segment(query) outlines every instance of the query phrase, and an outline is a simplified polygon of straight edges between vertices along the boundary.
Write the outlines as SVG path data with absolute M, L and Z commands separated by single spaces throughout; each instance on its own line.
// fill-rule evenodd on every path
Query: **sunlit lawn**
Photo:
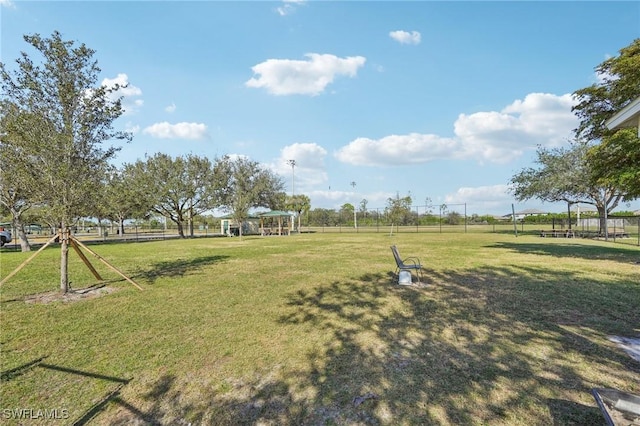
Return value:
M 30 303 L 31 296 L 57 290 L 59 279 L 59 249 L 49 248 L 0 288 L 2 370 L 0 413 L 7 424 L 20 424 L 7 409 L 58 410 L 58 425 L 88 421 L 92 424 L 383 424 L 600 425 L 605 422 L 589 391 L 595 387 L 609 387 L 640 394 L 640 365 L 609 340 L 608 336 L 640 336 L 640 249 L 636 246 L 577 239 L 554 239 L 503 234 L 365 234 L 315 233 L 278 237 L 213 238 L 91 245 L 92 249 L 144 287 L 141 292 L 91 256 L 92 262 L 106 280 L 102 296 L 70 302 Z M 419 256 L 425 265 L 425 286 L 399 287 L 391 281 L 395 267 L 389 246 L 396 243 L 402 256 Z M 81 289 L 97 282 L 71 251 L 71 287 Z M 2 251 L 0 277 L 5 277 L 30 254 Z M 44 415 L 26 424 L 52 424 Z

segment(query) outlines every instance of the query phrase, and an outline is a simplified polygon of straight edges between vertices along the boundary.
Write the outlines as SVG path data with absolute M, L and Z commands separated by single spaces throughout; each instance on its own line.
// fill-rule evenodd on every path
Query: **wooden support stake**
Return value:
M 61 234 L 56 234 L 37 251 L 20 265 L 12 272 L 0 282 L 0 286 L 6 282 L 10 278 L 16 274 L 25 266 L 31 261 L 42 251 L 58 238 Z
M 84 254 L 80 249 L 74 238 L 71 238 L 70 241 L 71 245 L 75 251 L 92 273 L 97 280 L 103 281 L 103 279 L 87 258 Z
M 112 265 L 99 255 L 94 252 L 81 242 L 74 237 L 70 236 L 71 240 L 76 242 L 77 244 L 90 253 L 106 265 L 128 281 L 129 282 L 140 290 L 142 291 L 144 289 L 136 283 L 130 278 L 128 277 L 122 272 Z

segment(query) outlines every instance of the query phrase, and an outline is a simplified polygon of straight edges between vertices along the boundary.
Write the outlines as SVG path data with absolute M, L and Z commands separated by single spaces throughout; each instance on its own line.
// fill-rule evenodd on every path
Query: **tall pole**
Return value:
M 296 160 L 292 159 L 288 160 L 287 159 L 287 164 L 291 165 L 292 169 L 292 198 L 294 197 L 295 193 L 295 188 L 294 183 L 295 185 L 294 176 L 294 169 L 296 165 Z
M 358 229 L 357 228 L 357 219 L 356 208 L 356 204 L 354 204 L 354 228 Z M 356 183 L 357 182 L 353 181 L 349 184 L 355 189 Z
M 295 173 L 294 171 L 296 163 L 296 160 L 292 159 L 288 160 L 287 159 L 287 163 L 292 166 L 292 203 L 295 203 Z M 294 230 L 295 224 L 295 217 L 294 219 L 294 223 L 291 227 L 292 230 Z M 296 206 L 294 206 L 294 211 L 296 208 Z M 300 220 L 299 216 L 298 218 L 298 222 Z

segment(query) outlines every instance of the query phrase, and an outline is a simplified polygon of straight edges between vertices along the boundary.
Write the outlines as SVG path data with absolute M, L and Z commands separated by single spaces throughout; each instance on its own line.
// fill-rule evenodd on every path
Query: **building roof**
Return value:
M 596 207 L 585 205 L 573 205 L 571 210 L 574 212 L 589 213 L 597 213 L 598 211 Z
M 615 114 L 604 123 L 609 130 L 617 130 L 625 128 L 633 128 L 637 127 L 639 136 L 640 136 L 640 97 L 629 103 L 625 108 L 624 108 Z
M 267 212 L 261 213 L 257 216 L 262 217 L 288 217 L 292 215 L 290 212 L 275 210 Z
M 221 219 L 235 219 L 235 216 L 232 214 L 228 214 L 218 218 Z M 254 215 L 251 215 L 246 218 L 247 219 L 259 219 L 259 217 Z
M 527 209 L 514 213 L 517 215 L 538 215 L 547 214 L 548 212 L 543 211 L 535 209 Z

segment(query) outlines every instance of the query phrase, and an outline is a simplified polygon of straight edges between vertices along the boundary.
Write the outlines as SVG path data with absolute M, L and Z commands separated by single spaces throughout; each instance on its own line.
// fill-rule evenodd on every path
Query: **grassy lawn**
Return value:
M 271 424 L 275 425 L 432 424 L 604 425 L 604 420 L 589 391 L 594 387 L 609 387 L 640 394 L 640 365 L 607 338 L 640 335 L 640 247 L 577 239 L 557 239 L 501 234 L 363 234 L 318 233 L 278 237 L 210 238 L 96 245 L 91 248 L 145 288 L 141 292 L 90 256 L 106 283 L 97 295 L 76 301 L 33 302 L 33 296 L 58 289 L 59 248 L 45 249 L 32 263 L 2 286 L 0 295 L 1 345 L 0 422 L 20 424 L 7 410 L 46 410 L 61 417 L 56 423 L 44 416 L 30 419 L 27 424 L 71 424 L 79 420 L 99 425 L 160 424 Z M 425 266 L 425 286 L 401 287 L 392 284 L 393 261 L 389 245 L 397 244 L 402 256 L 419 256 Z M 72 288 L 81 289 L 96 283 L 94 278 L 70 251 Z M 5 277 L 30 255 L 16 252 L 1 252 L 0 277 Z

